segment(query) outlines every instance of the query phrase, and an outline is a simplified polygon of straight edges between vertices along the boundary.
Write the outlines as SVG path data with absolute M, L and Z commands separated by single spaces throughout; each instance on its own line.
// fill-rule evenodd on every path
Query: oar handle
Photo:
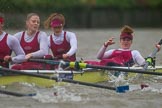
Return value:
M 154 51 L 148 56 L 151 57 L 155 57 L 157 52 L 158 52 L 158 48 L 156 47 Z M 158 45 L 161 45 L 162 43 L 162 38 L 158 43 Z
M 153 58 L 154 60 L 154 56 L 155 58 L 157 51 L 158 53 L 158 48 L 156 47 L 152 53 L 148 56 L 148 60 L 145 61 L 147 61 L 145 65 L 144 66 L 144 70 L 146 70 L 149 65 L 150 61 L 151 63 Z M 162 38 L 158 43 L 158 45 L 161 45 L 162 43 Z

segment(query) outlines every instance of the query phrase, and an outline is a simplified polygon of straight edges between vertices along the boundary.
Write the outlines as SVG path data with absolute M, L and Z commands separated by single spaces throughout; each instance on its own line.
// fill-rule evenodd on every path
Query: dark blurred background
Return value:
M 43 28 L 43 23 L 44 21 L 51 13 L 56 12 L 64 14 L 64 15 L 66 19 L 66 23 L 65 27 L 68 28 L 113 28 L 120 27 L 126 24 L 127 24 L 134 27 L 138 27 L 157 28 L 162 27 L 162 0 L 0 0 L 0 12 L 4 12 L 6 19 L 6 27 L 4 28 L 20 29 L 25 26 L 26 15 L 31 12 L 35 12 L 39 14 L 41 19 L 41 28 Z

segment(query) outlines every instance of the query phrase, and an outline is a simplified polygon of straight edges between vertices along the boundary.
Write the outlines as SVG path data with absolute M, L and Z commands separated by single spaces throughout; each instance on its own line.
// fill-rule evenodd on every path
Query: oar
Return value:
M 68 79 L 63 78 L 59 78 L 54 76 L 53 77 L 45 75 L 39 74 L 29 73 L 22 71 L 10 69 L 2 67 L 0 67 L 0 71 L 4 71 L 4 72 L 17 74 L 30 76 L 42 78 L 47 79 L 51 79 L 52 80 L 66 82 L 70 83 L 83 85 L 90 86 L 94 87 L 107 89 L 112 90 L 116 90 L 116 88 L 114 87 L 110 87 L 102 85 L 90 83 L 79 81 Z
M 59 65 L 60 63 L 64 63 L 64 65 L 69 65 L 69 62 L 65 62 L 62 60 L 51 60 L 47 59 L 49 60 L 45 59 L 30 59 L 27 61 L 33 62 L 37 62 L 49 64 L 54 65 Z
M 145 61 L 147 61 L 145 65 L 144 66 L 144 70 L 146 70 L 150 62 L 151 64 L 152 60 L 153 59 L 154 59 L 156 55 L 157 51 L 158 53 L 158 48 L 155 48 L 153 52 L 149 55 L 147 60 Z M 162 39 L 161 39 L 158 44 L 161 45 L 162 43 Z
M 3 94 L 5 94 L 19 97 L 24 96 L 35 96 L 37 94 L 35 93 L 28 93 L 24 94 L 26 93 L 21 93 L 10 91 L 0 89 L 0 93 Z
M 101 69 L 106 70 L 113 70 L 126 72 L 131 73 L 138 73 L 143 74 L 158 75 L 162 75 L 162 72 L 158 72 L 150 71 L 143 70 L 129 69 L 130 68 L 126 69 L 125 69 L 121 67 L 122 68 L 117 67 L 109 66 L 92 65 L 86 63 L 74 62 L 66 62 L 63 64 L 72 68 L 82 68 L 80 69 L 87 68 Z M 40 62 L 50 64 L 55 65 L 60 63 L 60 61 L 49 60 L 39 59 L 30 59 L 30 61 L 36 62 Z
M 144 74 L 157 75 L 162 75 L 162 72 L 146 71 L 144 70 L 128 69 L 125 69 L 121 67 L 122 68 L 108 66 L 100 66 L 88 65 L 87 63 L 86 67 L 89 68 L 101 69 L 108 70 L 112 70 L 121 71 L 129 73 L 137 73 Z

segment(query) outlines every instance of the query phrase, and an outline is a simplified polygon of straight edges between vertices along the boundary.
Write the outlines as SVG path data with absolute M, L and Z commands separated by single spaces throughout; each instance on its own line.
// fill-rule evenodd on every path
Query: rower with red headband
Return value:
M 106 41 L 102 47 L 100 49 L 97 55 L 97 58 L 101 60 L 100 63 L 101 65 L 116 66 L 131 66 L 135 64 L 140 65 L 138 66 L 143 66 L 145 64 L 145 60 L 142 56 L 139 51 L 135 50 L 131 50 L 130 48 L 132 44 L 133 40 L 133 29 L 129 26 L 125 25 L 122 29 L 121 31 L 120 38 L 120 48 L 118 49 L 111 49 L 107 51 L 105 50 L 109 47 L 114 44 L 115 44 L 114 39 L 113 37 L 112 37 Z
M 75 61 L 76 59 L 77 43 L 77 41 L 75 33 L 68 31 L 64 31 L 65 19 L 63 15 L 58 13 L 52 13 L 47 19 L 44 23 L 45 28 L 51 28 L 52 32 L 52 33 L 48 38 L 48 42 L 49 48 L 50 48 L 52 52 L 54 57 L 60 59 L 65 59 L 71 61 Z
M 0 13 L 0 66 L 6 67 L 9 68 L 9 62 L 17 63 L 21 63 L 21 62 L 25 61 L 25 54 L 18 40 L 13 36 L 7 33 L 3 30 L 4 22 L 5 24 L 4 19 L 4 14 Z M 16 56 L 12 57 L 11 55 L 13 50 L 13 52 L 14 52 Z

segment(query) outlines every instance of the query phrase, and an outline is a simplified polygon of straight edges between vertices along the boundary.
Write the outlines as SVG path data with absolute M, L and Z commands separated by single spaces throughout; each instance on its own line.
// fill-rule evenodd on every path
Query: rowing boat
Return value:
M 70 83 L 84 85 L 94 87 L 107 89 L 111 90 L 115 90 L 116 92 L 123 93 L 129 90 L 129 86 L 127 85 L 117 85 L 117 87 L 113 87 L 97 84 L 94 83 L 110 80 L 111 80 L 111 76 L 107 73 L 111 73 L 113 69 L 118 71 L 121 70 L 120 72 L 124 72 L 127 73 L 125 77 L 127 79 L 133 77 L 139 73 L 145 74 L 148 75 L 161 75 L 162 77 L 162 71 L 161 73 L 162 68 L 161 66 L 153 68 L 148 67 L 147 71 L 140 70 L 143 69 L 138 67 L 137 69 L 131 67 L 131 69 L 127 67 L 113 67 L 97 66 L 94 68 L 87 69 L 80 71 L 72 71 L 46 70 L 20 70 L 22 71 L 8 69 L 6 68 L 0 67 L 0 73 L 5 73 L 3 72 L 10 73 L 14 73 L 14 74 L 0 77 L 0 86 L 3 87 L 4 85 L 4 89 L 0 89 L 0 93 L 17 96 L 32 96 L 36 95 L 36 94 L 35 90 L 31 92 L 19 93 L 18 91 L 20 90 L 12 91 L 14 90 L 9 90 L 5 87 L 7 86 L 11 84 L 11 85 L 17 83 L 27 83 L 38 86 L 45 87 L 51 87 L 59 85 L 63 85 L 67 83 L 67 82 Z M 95 66 L 87 65 L 90 67 L 94 67 Z M 100 69 L 96 69 L 96 67 L 98 68 Z
M 32 76 L 24 75 L 13 75 L 1 76 L 0 79 L 0 85 L 6 85 L 17 82 L 28 83 L 38 86 L 45 87 L 51 87 L 55 85 L 61 85 L 66 83 L 62 82 L 59 79 L 61 75 L 61 78 L 66 78 L 78 81 L 81 81 L 91 83 L 97 83 L 107 81 L 111 79 L 109 75 L 110 75 L 109 73 L 110 71 L 109 70 L 97 69 L 84 69 L 86 70 L 78 71 L 70 71 L 52 70 L 21 70 L 24 72 L 40 74 L 47 75 L 51 77 L 52 78 L 53 76 L 58 77 L 58 81 L 57 81 L 50 79 L 46 79 Z M 162 72 L 162 66 L 156 66 L 155 68 L 149 67 L 148 67 L 147 71 L 149 71 Z M 126 79 L 128 79 L 136 75 L 136 73 L 128 73 L 126 77 Z M 129 67 L 129 69 L 139 70 L 143 69 L 140 67 Z M 124 69 L 128 69 L 128 67 L 118 67 L 116 68 Z M 144 74 L 147 75 L 148 77 L 148 74 Z

